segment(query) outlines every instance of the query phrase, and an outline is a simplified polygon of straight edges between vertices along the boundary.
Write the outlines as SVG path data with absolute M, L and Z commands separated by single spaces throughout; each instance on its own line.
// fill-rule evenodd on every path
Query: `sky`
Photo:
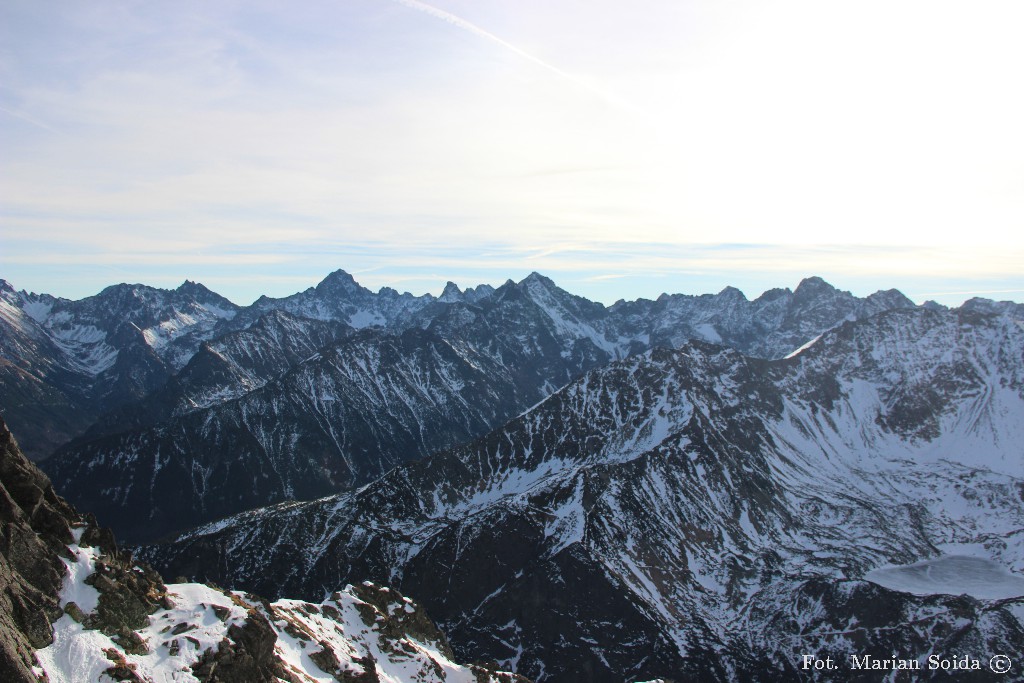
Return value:
M 572 292 L 608 303 L 669 292 L 700 294 L 736 285 L 751 297 L 815 274 L 859 295 L 896 287 L 912 298 L 956 305 L 972 296 L 1024 300 L 1024 2 L 901 0 L 846 2 L 751 0 L 462 0 L 204 1 L 148 2 L 0 0 L 0 276 L 17 288 L 80 299 L 118 281 L 173 287 L 190 278 L 240 303 L 300 291 L 342 267 L 367 287 L 438 294 L 449 279 L 464 287 L 541 272 Z

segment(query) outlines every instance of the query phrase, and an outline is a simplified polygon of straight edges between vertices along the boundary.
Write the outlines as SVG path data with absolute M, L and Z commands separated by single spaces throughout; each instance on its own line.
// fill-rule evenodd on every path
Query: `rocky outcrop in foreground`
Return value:
M 112 533 L 97 526 L 92 516 L 81 516 L 54 492 L 47 478 L 21 452 L 4 423 L 0 420 L 0 629 L 0 680 L 16 683 L 58 682 L 187 680 L 250 683 L 285 681 L 292 683 L 326 679 L 352 683 L 383 680 L 479 683 L 514 683 L 526 679 L 480 666 L 455 664 L 447 640 L 417 604 L 393 590 L 367 582 L 335 592 L 319 604 L 288 599 L 271 603 L 257 596 L 194 583 L 165 584 L 159 574 L 118 548 Z

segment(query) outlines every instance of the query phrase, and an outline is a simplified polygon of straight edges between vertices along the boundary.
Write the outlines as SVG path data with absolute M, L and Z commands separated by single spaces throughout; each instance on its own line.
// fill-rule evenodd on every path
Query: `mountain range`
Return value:
M 462 290 L 450 282 L 440 297 L 369 291 L 339 270 L 305 292 L 240 307 L 192 282 L 170 291 L 122 284 L 78 302 L 18 291 L 0 280 L 0 411 L 70 502 L 94 513 L 159 570 L 275 598 L 298 597 L 315 607 L 346 585 L 389 585 L 413 597 L 436 618 L 460 661 L 488 661 L 538 681 L 745 680 L 880 680 L 876 673 L 802 669 L 803 655 L 927 660 L 1024 651 L 1024 359 L 1024 305 L 974 299 L 955 309 L 914 303 L 893 289 L 858 298 L 814 277 L 750 300 L 733 287 L 714 295 L 669 295 L 606 306 L 568 293 L 537 272 L 518 282 Z
M 675 347 L 689 339 L 704 339 L 768 359 L 783 356 L 841 321 L 914 304 L 891 289 L 861 300 L 812 277 L 793 290 L 771 290 L 752 302 L 731 287 L 714 296 L 673 295 L 606 306 L 569 294 L 538 273 L 495 289 L 483 285 L 463 292 L 450 282 L 441 297 L 401 295 L 387 288 L 374 295 L 340 270 L 312 289 L 283 299 L 261 298 L 248 308 L 232 307 L 191 282 L 169 293 L 138 287 L 109 288 L 78 308 L 43 295 L 17 293 L 7 287 L 4 338 L 40 337 L 60 324 L 82 336 L 90 329 L 92 348 L 103 348 L 109 365 L 97 374 L 107 383 L 143 387 L 131 378 L 148 377 L 146 388 L 120 394 L 121 401 L 96 399 L 97 383 L 45 372 L 44 367 L 75 368 L 66 348 L 54 345 L 63 355 L 4 352 L 10 366 L 32 380 L 32 386 L 68 397 L 62 415 L 88 416 L 44 464 L 59 489 L 74 503 L 97 513 L 127 540 L 146 540 L 245 509 L 284 500 L 313 498 L 363 485 L 394 466 L 487 433 L 586 371 L 651 348 Z M 52 409 L 38 419 L 8 409 L 12 428 L 32 439 L 51 434 Z M 127 348 L 94 324 L 95 312 L 106 304 L 131 332 Z M 142 312 L 127 314 L 121 307 L 129 291 L 150 305 Z M 17 396 L 18 387 L 1 386 L 4 405 L 27 404 Z M 201 302 L 218 302 L 215 314 L 198 315 Z M 91 312 L 80 320 L 64 312 L 79 309 Z
M 802 653 L 827 653 L 845 662 L 851 655 L 923 659 L 937 651 L 950 657 L 1022 651 L 1024 607 L 1024 483 L 1020 444 L 1024 442 L 1024 331 L 1010 315 L 901 309 L 838 326 L 793 357 L 763 361 L 705 341 L 645 352 L 589 373 L 484 438 L 394 470 L 357 492 L 248 512 L 145 549 L 144 556 L 163 568 L 274 595 L 275 590 L 313 597 L 336 583 L 367 575 L 418 596 L 448 632 L 458 654 L 482 655 L 539 681 L 623 681 L 665 676 L 691 680 L 797 680 Z M 971 557 L 1009 591 L 997 597 L 934 584 L 918 596 L 864 579 L 873 568 L 950 557 Z

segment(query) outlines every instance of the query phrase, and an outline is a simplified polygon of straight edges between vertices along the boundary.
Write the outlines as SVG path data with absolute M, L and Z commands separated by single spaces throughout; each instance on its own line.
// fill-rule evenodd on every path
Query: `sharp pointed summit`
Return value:
M 442 293 L 438 299 L 438 301 L 445 303 L 452 303 L 464 300 L 464 296 L 463 293 L 455 283 L 448 280 Z
M 364 288 L 356 282 L 353 276 L 344 270 L 340 269 L 331 273 L 322 280 L 315 288 L 317 292 L 326 295 L 338 295 L 351 296 L 358 293 L 365 293 L 370 294 L 369 290 Z

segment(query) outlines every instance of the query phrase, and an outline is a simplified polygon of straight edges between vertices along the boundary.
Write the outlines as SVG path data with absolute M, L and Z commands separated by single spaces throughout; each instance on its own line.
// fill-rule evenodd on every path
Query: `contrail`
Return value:
M 40 128 L 47 130 L 54 133 L 60 133 L 57 130 L 24 114 L 8 109 L 4 107 L 0 107 L 0 111 L 9 114 L 9 115 L 22 120 Z
M 400 4 L 432 16 L 498 45 L 535 64 L 565 80 L 587 90 L 613 106 L 636 113 L 636 109 L 630 104 L 585 82 L 532 54 L 508 42 L 488 31 L 456 15 L 418 0 L 393 0 Z

